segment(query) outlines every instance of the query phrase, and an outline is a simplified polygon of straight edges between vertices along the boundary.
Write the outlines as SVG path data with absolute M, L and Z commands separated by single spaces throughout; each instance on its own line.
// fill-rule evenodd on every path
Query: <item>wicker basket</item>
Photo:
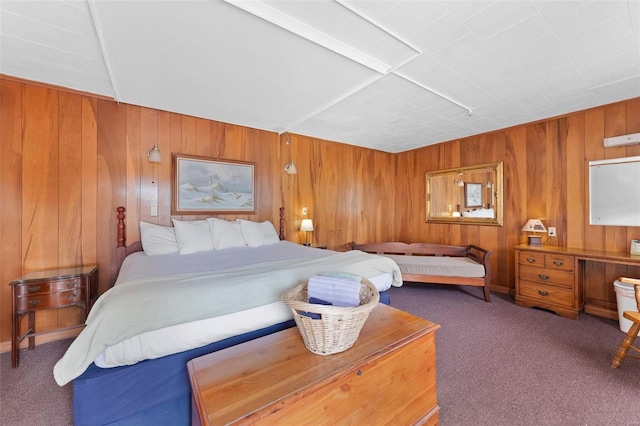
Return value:
M 360 295 L 360 305 L 356 307 L 341 307 L 308 303 L 307 282 L 302 283 L 282 294 L 282 300 L 292 311 L 294 319 L 301 334 L 306 347 L 313 353 L 321 355 L 328 355 L 338 353 L 347 350 L 355 343 L 364 324 L 370 312 L 379 303 L 379 293 L 374 284 L 364 278 L 361 282 Z M 320 314 L 320 319 L 315 319 L 301 313 Z

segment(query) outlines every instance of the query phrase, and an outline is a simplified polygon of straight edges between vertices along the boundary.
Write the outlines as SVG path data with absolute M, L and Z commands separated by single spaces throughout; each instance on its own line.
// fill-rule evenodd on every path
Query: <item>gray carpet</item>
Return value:
M 438 399 L 440 406 L 440 424 L 445 426 L 478 425 L 640 425 L 640 360 L 626 359 L 618 370 L 610 368 L 611 359 L 623 336 L 617 322 L 581 313 L 579 321 L 572 321 L 544 311 L 516 307 L 511 297 L 492 293 L 492 303 L 484 303 L 480 289 L 466 287 L 413 285 L 406 284 L 401 288 L 392 288 L 392 305 L 442 325 L 437 334 Z M 51 375 L 53 364 L 61 357 L 70 340 L 39 345 L 34 351 L 21 351 L 21 368 L 10 369 L 10 353 L 0 355 L 0 425 L 71 425 L 71 386 L 57 387 Z
M 610 367 L 611 359 L 624 335 L 619 329 L 618 322 L 585 314 L 580 315 L 579 321 L 572 321 L 541 310 L 517 307 L 510 296 L 492 294 L 492 304 L 484 302 L 479 288 L 425 285 L 404 285 L 391 293 L 393 305 L 442 325 L 437 334 L 437 368 L 438 400 L 441 408 L 440 419 L 442 425 L 640 425 L 640 360 L 626 359 L 618 370 Z

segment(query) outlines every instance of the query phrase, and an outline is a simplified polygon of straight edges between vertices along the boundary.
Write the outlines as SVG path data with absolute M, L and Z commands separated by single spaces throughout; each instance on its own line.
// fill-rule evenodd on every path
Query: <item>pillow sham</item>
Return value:
M 236 221 L 232 221 L 216 218 L 208 218 L 207 220 L 209 224 L 214 250 L 219 250 L 232 247 L 245 246 L 247 245 L 240 228 L 240 223 Z
M 213 244 L 209 227 L 207 220 L 182 221 L 173 219 L 178 249 L 179 254 L 187 254 L 204 251 L 209 251 L 213 250 Z
M 178 252 L 178 247 L 174 228 L 170 226 L 164 226 L 146 222 L 140 220 L 139 225 L 140 227 L 141 243 L 145 254 L 151 256 Z
M 280 241 L 274 226 L 270 221 L 259 222 L 255 222 L 239 219 L 238 220 L 242 234 L 248 246 L 253 247 L 258 247 L 264 245 L 273 244 Z

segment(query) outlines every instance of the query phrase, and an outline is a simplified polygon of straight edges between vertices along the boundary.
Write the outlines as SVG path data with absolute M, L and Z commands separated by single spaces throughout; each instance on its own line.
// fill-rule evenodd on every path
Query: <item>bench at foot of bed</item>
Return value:
M 457 246 L 427 243 L 418 243 L 388 242 L 361 244 L 350 242 L 350 249 L 381 255 L 392 258 L 400 268 L 404 281 L 443 284 L 465 285 L 483 287 L 485 301 L 490 302 L 491 271 L 489 262 L 489 258 L 492 252 L 474 245 Z

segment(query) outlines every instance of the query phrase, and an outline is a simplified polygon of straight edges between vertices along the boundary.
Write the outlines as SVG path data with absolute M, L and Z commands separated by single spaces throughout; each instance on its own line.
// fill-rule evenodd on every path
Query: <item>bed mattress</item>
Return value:
M 110 346 L 94 360 L 96 366 L 103 368 L 109 368 L 134 364 L 145 359 L 153 359 L 191 349 L 292 319 L 291 310 L 279 301 L 254 308 L 202 320 L 172 326 L 146 332 Z M 323 258 L 337 253 L 329 250 L 314 249 L 284 241 L 265 248 L 255 248 L 241 247 L 216 251 L 195 253 L 190 255 L 171 254 L 158 256 L 148 256 L 141 252 L 132 254 L 123 263 L 116 285 L 145 277 L 176 275 L 214 270 L 225 270 L 257 263 L 264 264 L 289 259 Z M 385 272 L 367 278 L 374 283 L 379 292 L 385 292 L 391 287 L 393 280 L 393 272 Z
M 445 276 L 468 277 L 478 277 L 480 278 L 485 276 L 485 271 L 484 266 L 466 257 L 432 256 L 409 256 L 385 254 L 384 256 L 390 258 L 396 262 L 403 273 L 407 274 L 426 275 Z

